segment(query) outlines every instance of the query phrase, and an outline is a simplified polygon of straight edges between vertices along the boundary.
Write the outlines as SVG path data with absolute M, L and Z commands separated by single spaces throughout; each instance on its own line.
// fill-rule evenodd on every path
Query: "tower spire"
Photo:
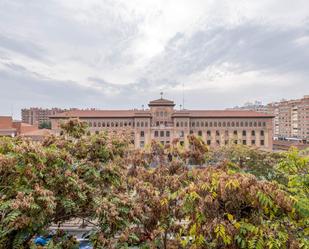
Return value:
M 163 92 L 162 91 L 160 92 L 161 98 L 162 100 L 163 98 Z

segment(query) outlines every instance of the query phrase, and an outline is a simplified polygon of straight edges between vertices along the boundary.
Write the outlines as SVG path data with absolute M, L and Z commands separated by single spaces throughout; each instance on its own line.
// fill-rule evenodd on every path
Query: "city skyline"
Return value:
M 146 1 L 110 1 L 106 0 L 76 1 L 26 1 L 11 0 L 0 2 L 0 115 L 12 115 L 19 120 L 21 108 L 36 106 L 40 107 L 120 109 L 141 108 L 150 99 L 156 99 L 163 90 L 165 98 L 176 100 L 177 105 L 182 104 L 183 88 L 185 97 L 185 107 L 189 109 L 223 109 L 258 100 L 264 103 L 300 98 L 309 92 L 309 24 L 309 2 L 304 0 L 290 1 L 267 0 L 259 1 Z

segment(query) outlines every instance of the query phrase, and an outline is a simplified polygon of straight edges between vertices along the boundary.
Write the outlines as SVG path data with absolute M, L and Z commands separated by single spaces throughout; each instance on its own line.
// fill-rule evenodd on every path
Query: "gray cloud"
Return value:
M 199 4 L 205 13 L 196 11 L 189 3 L 178 3 L 172 8 L 162 0 L 157 6 L 136 0 L 136 6 L 126 1 L 96 0 L 84 2 L 52 0 L 48 1 L 28 0 L 30 1 L 6 0 L 0 2 L 0 114 L 7 114 L 14 105 L 15 117 L 19 117 L 19 109 L 28 106 L 38 106 L 122 108 L 135 108 L 147 103 L 150 99 L 158 97 L 158 93 L 163 90 L 167 97 L 175 99 L 177 103 L 182 103 L 182 89 L 181 84 L 185 84 L 186 107 L 195 108 L 222 108 L 241 104 L 249 100 L 257 99 L 266 102 L 287 98 L 296 98 L 309 93 L 309 4 L 305 1 L 297 0 L 293 8 L 288 6 L 290 1 L 269 0 L 243 4 L 237 3 L 237 10 L 230 6 L 230 1 L 220 1 L 212 3 L 197 0 L 192 2 L 192 6 Z M 183 19 L 181 12 L 173 11 L 181 4 L 185 4 L 187 19 Z M 282 5 L 274 15 L 268 16 L 278 4 Z M 178 25 L 176 20 L 188 26 Z

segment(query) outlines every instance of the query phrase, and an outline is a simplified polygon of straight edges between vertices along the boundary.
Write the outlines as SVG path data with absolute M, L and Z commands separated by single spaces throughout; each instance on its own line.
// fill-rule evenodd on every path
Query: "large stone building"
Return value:
M 211 146 L 218 146 L 230 143 L 245 144 L 272 150 L 272 115 L 252 111 L 218 110 L 175 110 L 173 101 L 167 100 L 162 98 L 155 100 L 149 102 L 149 109 L 145 110 L 82 110 L 70 111 L 56 114 L 50 117 L 52 125 L 52 130 L 56 133 L 60 133 L 60 123 L 69 118 L 77 118 L 88 123 L 90 132 L 98 132 L 102 130 L 113 131 L 125 130 L 131 132 L 133 139 L 136 148 L 143 147 L 153 139 L 165 144 L 169 144 L 174 138 L 178 138 L 181 144 L 187 145 L 187 135 L 194 134 L 202 137 L 207 144 Z

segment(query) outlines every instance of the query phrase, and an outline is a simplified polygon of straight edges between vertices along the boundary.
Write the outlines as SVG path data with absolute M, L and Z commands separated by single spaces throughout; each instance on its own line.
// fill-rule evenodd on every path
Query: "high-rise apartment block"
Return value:
M 305 95 L 303 98 L 294 100 L 283 100 L 279 102 L 270 103 L 266 105 L 249 105 L 247 104 L 241 107 L 236 107 L 232 109 L 253 110 L 270 114 L 274 115 L 275 117 L 273 120 L 273 132 L 275 138 L 284 139 L 297 139 L 309 142 L 309 95 Z
M 25 108 L 21 110 L 22 122 L 27 123 L 33 125 L 39 125 L 45 122 L 50 122 L 49 117 L 49 116 L 64 112 L 64 111 L 68 111 L 65 109 L 56 108 L 46 109 L 36 107 L 32 107 L 30 108 Z

